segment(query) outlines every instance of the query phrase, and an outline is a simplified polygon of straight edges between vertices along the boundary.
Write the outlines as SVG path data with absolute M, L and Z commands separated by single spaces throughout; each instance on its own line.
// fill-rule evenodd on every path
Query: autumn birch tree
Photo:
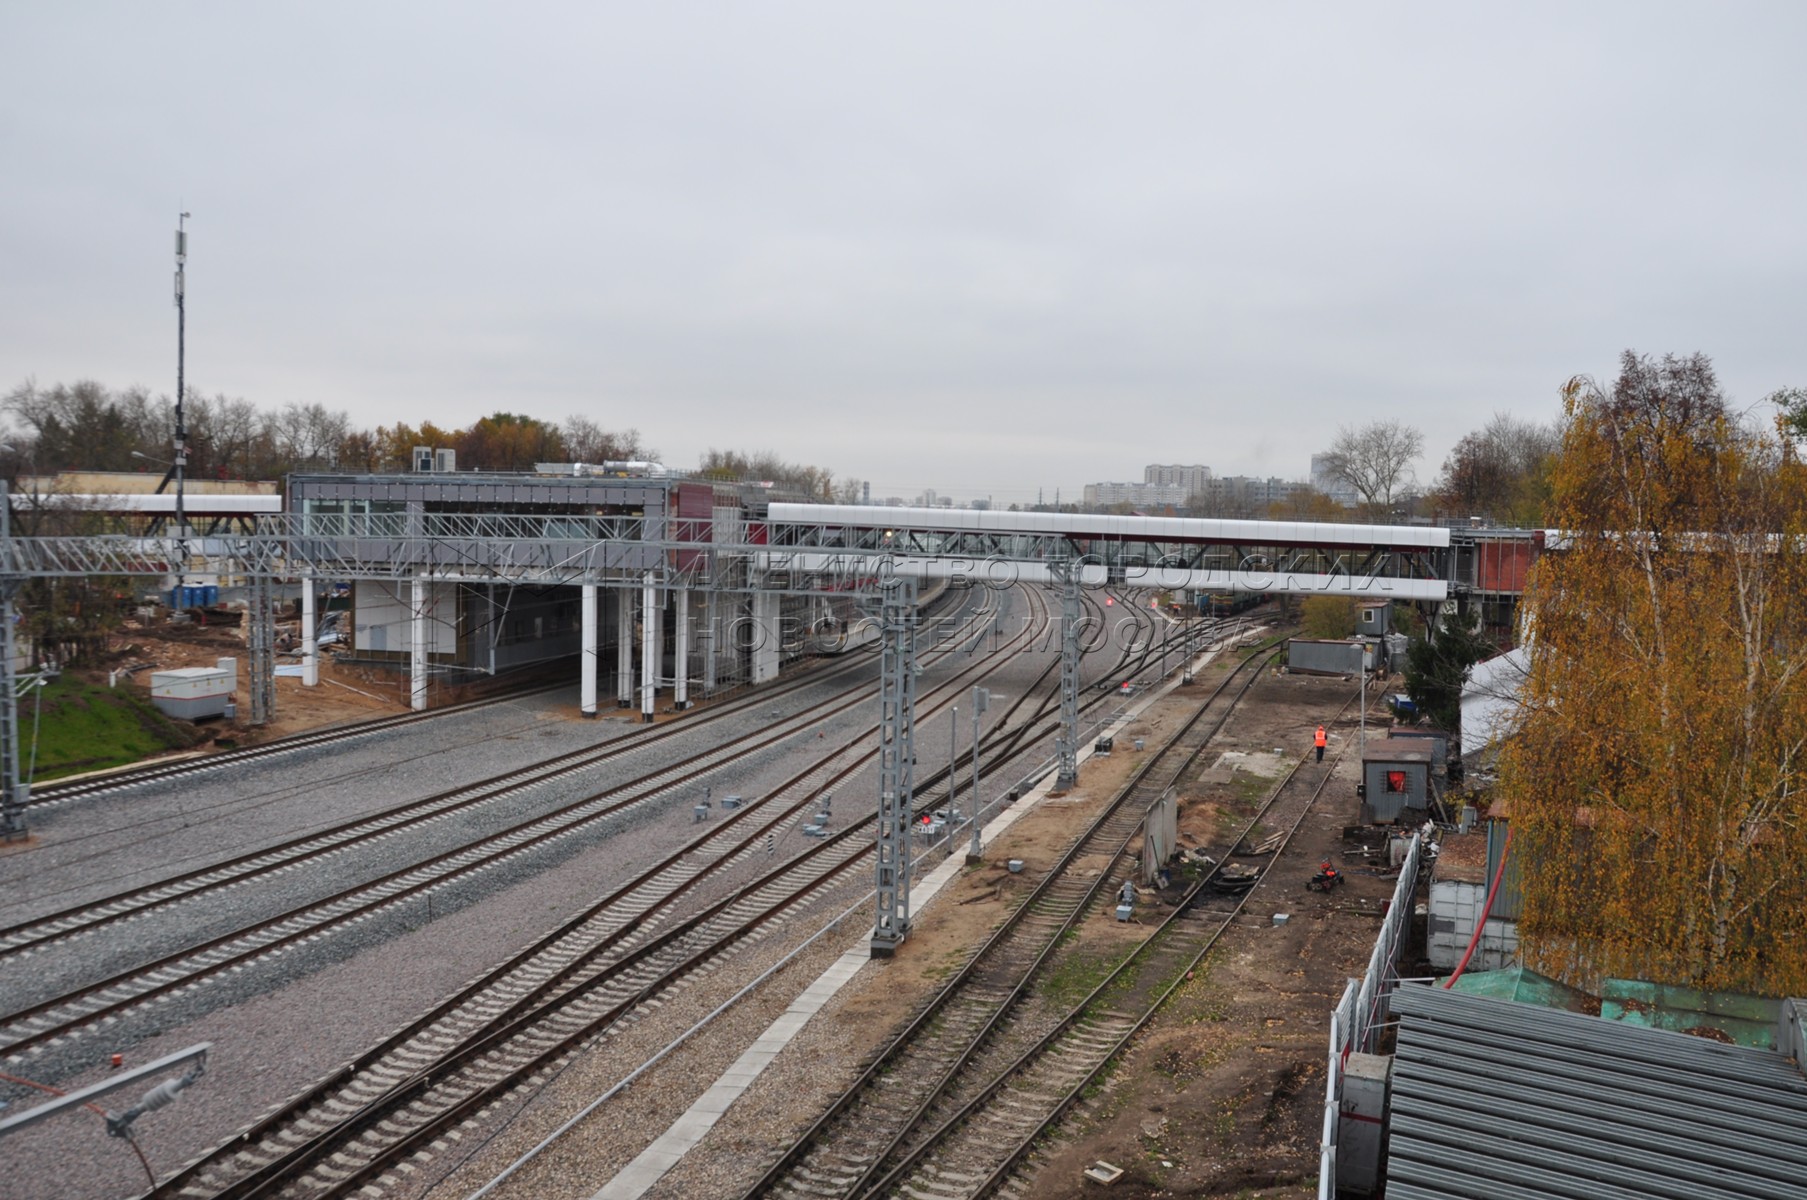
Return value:
M 1742 424 L 1730 413 L 1704 356 L 1655 361 L 1627 353 L 1610 392 L 1578 379 L 1566 389 L 1564 437 L 1552 478 L 1554 521 L 1562 533 L 1532 572 L 1525 599 L 1533 651 L 1522 725 L 1503 755 L 1501 782 L 1524 871 L 1524 936 L 1530 963 L 1585 985 L 1613 975 L 1772 994 L 1807 992 L 1807 878 L 1801 846 L 1807 818 L 1800 766 L 1807 730 L 1807 525 L 1801 469 L 1775 435 Z

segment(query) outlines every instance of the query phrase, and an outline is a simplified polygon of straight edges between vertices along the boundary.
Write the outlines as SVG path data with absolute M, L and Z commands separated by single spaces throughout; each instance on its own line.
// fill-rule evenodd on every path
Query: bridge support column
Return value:
M 1079 740 L 1078 703 L 1079 674 L 1080 567 L 1072 563 L 1056 563 L 1053 571 L 1062 591 L 1061 725 L 1056 740 L 1058 767 L 1056 789 L 1067 790 L 1077 785 L 1077 756 Z
M 302 595 L 301 624 L 300 632 L 302 657 L 302 684 L 306 687 L 318 687 L 318 664 L 316 602 L 316 585 L 313 576 L 304 573 L 301 578 Z
M 690 591 L 688 587 L 678 587 L 674 594 L 675 645 L 674 650 L 674 708 L 681 712 L 688 708 L 689 643 L 691 622 L 690 605 Z
M 420 572 L 412 580 L 411 609 L 410 706 L 413 711 L 423 711 L 427 708 L 428 676 L 428 633 L 427 624 L 428 584 L 425 572 Z
M 654 720 L 656 693 L 662 654 L 659 595 L 654 573 L 649 571 L 643 575 L 641 713 L 643 722 L 650 723 Z
M 597 664 L 598 652 L 597 619 L 597 585 L 585 583 L 582 587 L 581 624 L 580 713 L 583 718 L 595 718 L 597 714 Z
M 750 681 L 756 685 L 774 680 L 778 677 L 781 659 L 782 635 L 780 620 L 781 596 L 777 593 L 760 590 L 752 594 L 753 624 L 753 643 L 751 648 Z
M 883 585 L 879 741 L 879 796 L 876 869 L 877 909 L 870 949 L 872 957 L 891 957 L 906 938 L 910 927 L 910 893 L 914 750 L 913 746 L 916 622 L 914 579 L 892 579 Z
M 704 624 L 701 635 L 704 649 L 702 686 L 706 697 L 712 695 L 716 689 L 718 666 L 716 659 L 719 645 L 719 613 L 717 601 L 718 594 L 715 588 L 709 586 L 705 591 L 705 609 Z
M 632 586 L 623 586 L 615 589 L 617 605 L 617 707 L 624 708 L 631 706 L 633 695 L 633 648 L 635 627 L 634 612 L 635 596 Z

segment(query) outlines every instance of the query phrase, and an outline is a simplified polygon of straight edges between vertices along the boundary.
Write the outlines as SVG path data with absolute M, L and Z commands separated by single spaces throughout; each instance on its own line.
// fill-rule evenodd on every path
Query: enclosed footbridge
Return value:
M 187 575 L 200 554 L 211 570 L 229 570 L 250 584 L 251 714 L 259 724 L 274 710 L 273 584 L 287 579 L 405 581 L 411 704 L 425 708 L 435 589 L 457 583 L 580 587 L 581 709 L 596 713 L 601 592 L 614 593 L 621 705 L 632 699 L 635 616 L 640 634 L 640 707 L 648 721 L 663 679 L 661 619 L 670 610 L 676 663 L 688 663 L 694 593 L 706 598 L 701 624 L 709 663 L 731 639 L 722 630 L 715 597 L 738 593 L 746 598 L 751 682 L 776 677 L 783 638 L 778 600 L 783 595 L 853 592 L 877 597 L 888 582 L 940 577 L 978 584 L 1063 583 L 1071 598 L 1077 586 L 1118 586 L 1178 590 L 1306 593 L 1418 602 L 1446 600 L 1450 535 L 1446 529 L 1316 523 L 778 504 L 756 513 L 712 506 L 706 492 L 693 503 L 624 491 L 617 514 L 574 512 L 570 497 L 534 482 L 546 496 L 466 496 L 471 487 L 430 479 L 368 484 L 412 492 L 356 512 L 309 509 L 260 516 L 251 532 L 212 537 L 14 536 L 0 495 L 0 833 L 23 831 L 11 649 L 12 607 L 17 590 L 31 578 Z M 317 659 L 312 585 L 302 587 L 303 682 L 313 684 Z M 686 704 L 687 673 L 681 667 L 670 680 L 678 708 Z M 434 504 L 487 507 L 488 511 L 434 511 Z M 504 486 L 486 479 L 473 487 L 494 491 Z
M 1071 569 L 1088 586 L 1110 585 L 1175 590 L 1303 593 L 1418 602 L 1442 602 L 1450 592 L 1443 565 L 1450 545 L 1450 530 L 1431 527 L 797 504 L 770 504 L 765 521 L 748 523 L 749 540 L 765 547 L 754 555 L 754 566 L 772 575 L 843 573 L 850 579 L 887 574 L 925 578 L 947 578 L 997 586 L 1018 582 L 1045 583 Z

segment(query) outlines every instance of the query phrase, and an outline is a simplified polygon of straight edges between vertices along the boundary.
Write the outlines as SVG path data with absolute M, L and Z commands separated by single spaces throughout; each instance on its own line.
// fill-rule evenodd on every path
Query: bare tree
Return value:
M 266 420 L 281 469 L 328 466 L 335 464 L 339 448 L 350 430 L 349 416 L 343 411 L 333 412 L 318 403 L 308 404 L 290 403 Z
M 1467 435 L 1452 449 L 1435 486 L 1436 500 L 1446 510 L 1462 515 L 1487 515 L 1517 524 L 1535 524 L 1540 520 L 1552 460 L 1560 446 L 1560 435 L 1553 426 L 1520 420 L 1500 412 L 1481 430 Z
M 1341 427 L 1326 456 L 1327 474 L 1333 479 L 1346 483 L 1359 495 L 1373 518 L 1384 517 L 1395 499 L 1415 481 L 1411 465 L 1423 453 L 1423 436 L 1420 431 L 1395 420 L 1375 422 L 1359 428 Z
M 639 430 L 631 428 L 621 431 L 607 431 L 588 418 L 578 415 L 567 418 L 560 428 L 566 450 L 573 461 L 593 464 L 614 461 L 640 461 L 656 459 L 658 451 L 642 443 Z

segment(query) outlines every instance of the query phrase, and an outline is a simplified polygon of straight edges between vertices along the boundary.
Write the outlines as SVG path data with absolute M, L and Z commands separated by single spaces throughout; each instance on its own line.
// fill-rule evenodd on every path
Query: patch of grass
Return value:
M 1183 1019 L 1185 1024 L 1220 1023 L 1228 1020 L 1230 1013 L 1230 992 L 1211 978 L 1220 954 L 1214 950 L 1193 970 L 1193 978 L 1180 984 L 1170 1002 L 1176 1011 L 1184 1014 Z
M 1237 1107 L 1234 1099 L 1226 1099 L 1220 1103 L 1213 1125 L 1213 1131 L 1220 1144 L 1226 1147 L 1232 1146 L 1236 1139 L 1236 1127 Z
M 66 672 L 39 690 L 25 694 L 19 705 L 21 770 L 32 769 L 33 738 L 36 742 L 34 779 L 40 781 L 77 773 L 132 763 L 154 754 L 190 747 L 205 736 L 194 728 L 170 720 L 130 688 L 106 688 Z
M 1069 1006 L 1082 1000 L 1101 984 L 1113 968 L 1116 960 L 1094 953 L 1087 953 L 1071 945 L 1063 947 L 1042 981 L 1038 989 L 1043 996 L 1058 1005 Z
M 1266 799 L 1272 784 L 1272 780 L 1254 773 L 1239 771 L 1234 773 L 1231 784 L 1237 801 L 1246 807 L 1258 806 L 1260 802 Z

